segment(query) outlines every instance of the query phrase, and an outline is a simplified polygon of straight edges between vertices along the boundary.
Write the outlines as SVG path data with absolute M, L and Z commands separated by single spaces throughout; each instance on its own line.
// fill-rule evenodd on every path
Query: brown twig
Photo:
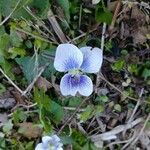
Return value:
M 144 88 L 142 88 L 140 94 L 139 93 L 139 98 L 135 107 L 127 123 L 129 123 L 135 118 L 133 118 L 141 102 L 141 98 L 143 94 L 144 90 Z
M 105 38 L 106 26 L 107 26 L 105 22 L 103 25 L 103 26 L 101 40 L 101 46 L 102 54 L 104 49 Z M 100 79 L 101 81 L 100 77 L 100 73 L 101 69 L 97 74 L 96 81 L 95 93 L 97 93 L 97 89 L 100 83 Z
M 67 43 L 68 41 L 65 36 L 57 21 L 51 9 L 48 11 L 48 19 L 51 24 L 53 28 L 53 29 L 58 37 L 62 43 Z
M 109 85 L 117 91 L 122 95 L 123 95 L 127 98 L 129 99 L 137 102 L 139 100 L 135 98 L 127 95 L 124 95 L 126 94 L 121 91 L 121 90 L 111 83 L 110 83 L 101 73 L 100 78 L 103 80 Z M 150 105 L 150 102 L 146 101 L 142 101 L 145 103 Z
M 18 1 L 15 6 L 14 8 L 8 16 L 1 22 L 0 21 L 0 26 L 2 26 L 13 14 L 16 10 L 18 6 L 21 1 L 22 0 L 18 0 Z
M 57 44 L 52 41 L 49 41 L 49 40 L 37 35 L 31 33 L 27 31 L 17 27 L 15 29 L 20 32 L 24 33 L 31 36 L 32 37 L 36 39 L 38 39 L 45 42 L 52 44 L 52 43 Z
M 46 68 L 49 64 L 48 62 L 44 67 L 41 68 L 38 74 L 33 80 L 29 86 L 27 87 L 25 91 L 23 91 L 22 96 L 26 95 L 29 91 L 30 92 L 33 87 L 35 83 L 45 70 Z
M 31 9 L 28 7 L 22 7 L 37 21 L 37 24 L 41 25 L 52 37 L 51 40 L 57 44 L 59 44 L 55 38 L 54 34 L 51 32 L 45 24 L 44 21 L 40 20 L 37 16 L 34 15 L 34 13 L 32 13 Z M 43 32 L 42 29 L 41 32 Z
M 106 141 L 113 139 L 115 139 L 118 137 L 116 135 L 127 129 L 131 129 L 132 128 L 136 125 L 143 121 L 143 118 L 139 118 L 135 120 L 129 124 L 120 125 L 114 128 L 110 131 L 100 134 L 91 136 L 92 141 L 94 142 L 98 142 L 99 140 Z
M 0 70 L 0 71 L 11 84 L 22 94 L 23 92 L 11 79 L 6 75 L 2 69 L 1 67 Z
M 114 14 L 112 19 L 111 26 L 110 24 L 108 31 L 109 29 L 110 34 L 113 29 L 114 28 L 117 17 L 120 10 L 121 4 L 121 0 L 118 0 Z
M 87 98 L 83 99 L 83 100 L 80 104 L 76 109 L 72 115 L 66 119 L 66 120 L 60 129 L 59 128 L 58 134 L 62 133 L 61 132 L 65 127 L 73 118 L 77 112 L 78 112 L 81 107 L 89 98 Z
M 133 146 L 135 144 L 142 134 L 147 124 L 150 119 L 150 113 L 149 113 L 145 121 L 143 126 L 140 131 L 138 135 L 131 144 Z

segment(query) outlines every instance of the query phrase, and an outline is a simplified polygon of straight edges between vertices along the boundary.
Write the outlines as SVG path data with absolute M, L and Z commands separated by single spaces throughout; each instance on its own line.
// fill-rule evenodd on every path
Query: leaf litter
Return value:
M 89 150 L 104 149 L 149 149 L 150 143 L 149 125 L 150 97 L 150 47 L 149 43 L 150 23 L 149 13 L 150 7 L 148 1 L 110 1 L 107 6 L 105 1 L 96 1 L 82 0 L 82 2 L 78 0 L 74 1 L 51 1 L 51 10 L 49 1 L 45 0 L 42 5 L 39 0 L 34 0 L 34 3 L 31 1 L 24 3 L 22 8 L 19 4 L 19 8 L 0 28 L 0 39 L 5 37 L 6 41 L 0 44 L 0 66 L 11 80 L 11 84 L 3 73 L 0 77 L 1 86 L 0 95 L 0 146 L 4 149 L 11 147 L 22 149 L 22 147 L 27 150 L 33 149 L 43 135 L 49 135 L 53 132 L 58 133 L 62 139 L 65 149 Z M 104 50 L 104 61 L 98 83 L 96 80 L 96 75 L 91 75 L 92 80 L 96 83 L 95 90 L 91 96 L 86 99 L 82 97 L 63 97 L 60 93 L 59 86 L 59 82 L 63 74 L 54 71 L 53 64 L 47 60 L 54 60 L 54 55 L 57 45 L 63 42 L 72 42 L 80 47 L 87 45 L 94 47 L 100 47 L 101 43 L 101 36 L 105 37 Z M 12 0 L 7 7 L 8 11 L 4 11 L 5 1 L 2 1 L 2 18 L 0 21 L 9 15 L 11 8 L 11 4 L 14 7 L 16 0 Z M 12 82 L 21 89 L 28 89 L 22 97 L 23 91 L 10 88 Z M 106 32 L 102 35 L 103 25 L 104 20 L 107 24 Z M 44 68 L 44 70 L 39 76 L 40 68 Z M 46 62 L 51 64 L 45 66 Z M 141 89 L 144 90 L 140 96 Z M 18 138 L 20 142 L 16 145 Z M 22 13 L 22 18 L 19 17 Z

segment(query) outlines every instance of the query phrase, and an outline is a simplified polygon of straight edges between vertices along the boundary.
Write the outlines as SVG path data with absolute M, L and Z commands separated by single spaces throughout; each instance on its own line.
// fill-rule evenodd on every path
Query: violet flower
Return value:
M 44 136 L 42 139 L 42 143 L 40 143 L 36 146 L 35 150 L 63 150 L 62 146 L 64 145 L 60 142 L 60 138 L 56 135 L 52 135 L 54 136 Z
M 84 73 L 98 73 L 101 67 L 103 58 L 102 51 L 102 50 L 96 47 L 95 48 L 89 47 L 83 47 L 79 49 L 75 45 L 71 44 L 60 44 L 57 48 L 54 62 L 54 66 L 57 71 L 66 73 L 62 78 L 60 84 L 60 90 L 63 96 L 71 95 L 74 96 L 77 94 L 78 91 L 81 95 L 86 96 L 88 96 L 92 94 L 93 90 L 93 85 L 92 81 L 88 76 L 83 74 Z

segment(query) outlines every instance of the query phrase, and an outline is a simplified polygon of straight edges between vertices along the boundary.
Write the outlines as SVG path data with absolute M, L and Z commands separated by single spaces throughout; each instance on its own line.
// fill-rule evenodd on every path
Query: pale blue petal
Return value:
M 60 143 L 57 143 L 56 147 L 55 145 L 55 150 L 64 150 L 62 148 L 63 144 L 59 142 Z
M 36 146 L 35 150 L 49 150 L 49 146 L 51 145 L 52 146 L 54 150 L 64 150 L 62 148 L 63 144 L 60 142 L 60 138 L 56 135 L 52 135 L 54 136 L 44 136 L 42 139 L 42 143 L 40 143 Z
M 103 59 L 103 55 L 102 50 L 96 47 L 95 48 L 89 47 L 84 47 L 80 48 L 80 49 L 83 54 L 83 62 L 81 66 L 81 70 L 84 72 L 89 73 L 95 73 L 99 72 L 100 68 L 101 68 Z
M 60 138 L 56 135 L 55 135 L 51 136 L 51 137 L 53 141 L 53 142 L 57 143 L 60 142 Z
M 62 147 L 64 145 L 60 142 L 57 142 L 55 145 L 56 148 Z
M 42 142 L 45 147 L 47 147 L 49 143 L 53 142 L 52 141 L 52 137 L 48 136 L 44 136 L 43 138 L 42 136 Z
M 45 150 L 45 148 L 44 148 L 42 143 L 40 143 L 36 146 L 35 150 Z
M 85 75 L 81 75 L 80 78 L 80 82 L 78 87 L 78 91 L 81 95 L 86 96 L 90 96 L 92 94 L 93 90 L 93 85 L 92 81 L 89 77 Z
M 70 95 L 75 96 L 77 92 L 78 88 L 78 82 L 76 79 L 75 81 L 73 75 L 69 74 L 65 74 L 62 78 L 60 84 L 60 90 L 63 96 L 64 95 L 65 96 Z
M 71 44 L 61 44 L 57 47 L 56 52 L 54 63 L 54 66 L 57 71 L 64 72 L 74 69 L 76 69 L 80 68 L 81 65 L 83 61 L 83 55 L 82 53 L 75 45 Z
M 84 96 L 88 96 L 91 95 L 91 94 L 93 90 L 93 84 L 90 78 L 85 75 L 77 75 L 65 74 L 62 78 L 60 84 L 60 88 L 62 95 L 66 96 L 69 95 L 75 96 L 78 91 L 80 94 Z
M 63 150 L 63 148 L 61 147 L 59 147 L 54 150 Z

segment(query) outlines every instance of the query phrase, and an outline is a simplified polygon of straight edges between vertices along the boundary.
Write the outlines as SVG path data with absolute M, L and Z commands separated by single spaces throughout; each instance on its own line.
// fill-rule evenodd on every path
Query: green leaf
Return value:
M 72 107 L 76 107 L 81 103 L 82 99 L 81 97 L 70 97 L 68 98 L 67 98 L 63 101 L 65 106 Z
M 96 98 L 95 100 L 96 102 L 105 103 L 109 101 L 109 98 L 105 95 L 101 95 L 97 97 Z
M 139 71 L 137 64 L 132 64 L 128 65 L 128 71 L 133 74 L 138 75 L 138 71 Z
M 70 144 L 74 143 L 73 142 L 73 138 L 72 140 L 71 136 L 61 136 L 62 143 L 65 145 Z
M 36 88 L 34 88 L 34 99 L 37 103 L 39 107 L 40 111 L 39 109 L 39 115 L 40 121 L 44 128 L 45 132 L 49 133 L 52 129 L 51 121 L 50 119 L 49 112 L 47 112 L 45 108 L 42 106 L 46 104 L 45 102 L 45 99 L 47 99 L 46 102 L 50 100 L 49 99 L 46 95 L 45 97 L 45 94 L 43 90 L 39 90 Z
M 0 138 L 0 150 L 2 150 L 6 149 L 6 139 L 2 138 Z
M 76 131 L 78 130 L 73 130 L 73 132 L 71 136 L 76 143 L 80 146 L 83 146 L 87 141 L 86 137 L 80 132 Z M 75 146 L 75 145 L 74 144 L 74 146 Z
M 0 35 L 3 35 L 5 33 L 5 29 L 3 25 L 1 26 L 0 27 Z M 1 21 L 0 20 L 0 22 L 1 22 Z
M 27 118 L 27 116 L 22 109 L 18 109 L 14 111 L 13 114 L 13 119 L 14 123 L 18 123 L 26 120 Z
M 88 105 L 85 111 L 80 114 L 79 117 L 81 121 L 81 122 L 85 122 L 87 120 L 91 118 L 95 115 L 99 115 L 100 113 L 104 111 L 104 107 L 101 105 L 95 105 L 97 106 L 92 105 Z
M 143 72 L 142 73 L 142 77 L 146 78 L 144 79 L 146 80 L 149 76 L 150 78 L 150 69 L 144 68 Z
M 8 54 L 8 49 L 10 45 L 10 39 L 9 35 L 5 33 L 6 34 L 0 35 L 0 56 L 3 56 L 7 58 Z
M 53 75 L 56 71 L 53 64 L 53 59 L 47 58 L 49 57 L 44 57 L 44 55 L 48 55 L 54 58 L 55 56 L 55 51 L 47 50 L 45 50 L 39 54 L 39 60 L 40 66 L 42 66 L 46 64 L 47 63 L 49 63 L 48 67 L 46 68 L 42 75 L 47 78 L 50 78 L 52 74 Z
M 40 113 L 44 113 L 47 117 L 48 118 L 54 122 L 57 123 L 59 123 L 63 118 L 64 113 L 63 110 L 62 106 L 61 106 L 57 103 L 56 102 L 51 100 L 48 96 L 48 95 L 45 94 L 44 91 L 35 89 L 34 92 L 34 98 L 36 102 L 37 102 L 40 109 L 43 109 L 43 112 Z
M 7 77 L 8 75 L 13 81 L 15 78 L 15 77 L 12 71 L 13 65 L 12 63 L 6 60 L 2 57 L 0 57 L 0 67 L 1 65 L 4 71 L 6 75 L 7 73 Z
M 88 141 L 82 148 L 82 150 L 89 150 L 90 149 Z
M 10 35 L 10 41 L 12 45 L 12 46 L 16 47 L 20 47 L 22 44 L 23 40 L 19 34 L 16 32 L 18 31 L 16 31 L 12 29 L 11 28 Z
M 40 108 L 39 114 L 40 120 L 40 121 L 42 124 L 44 128 L 44 130 L 46 133 L 50 133 L 52 131 L 52 127 L 51 123 L 50 116 L 48 116 L 49 114 L 50 113 L 46 111 L 45 108 Z
M 34 141 L 30 141 L 32 142 L 28 142 L 25 146 L 25 149 L 28 150 L 33 150 L 34 148 L 33 149 Z
M 18 58 L 16 58 L 15 61 L 21 66 L 26 79 L 27 79 L 29 83 L 33 80 L 38 73 L 38 69 L 48 63 L 49 63 L 48 67 L 45 70 L 42 75 L 45 77 L 50 78 L 52 74 L 56 72 L 55 68 L 54 70 L 53 60 L 50 60 L 50 59 L 43 56 L 43 52 L 42 51 L 39 55 L 38 54 L 36 58 L 35 54 L 33 57 L 26 56 L 28 57 Z M 22 52 L 21 54 L 23 54 Z
M 70 13 L 69 8 L 70 8 L 69 4 L 69 0 L 56 0 L 57 2 L 62 8 L 65 14 L 66 20 L 67 18 L 68 24 L 70 21 Z
M 7 120 L 9 121 L 5 123 L 3 127 L 3 132 L 7 133 L 5 134 L 10 134 L 11 130 L 12 130 L 13 126 L 12 120 Z
M 29 6 L 33 0 L 21 0 L 16 10 L 11 16 L 11 18 L 20 18 L 22 16 L 24 18 L 29 18 L 30 16 L 23 8 L 23 6 Z M 18 2 L 18 0 L 1 0 L 1 11 L 2 15 L 6 17 L 7 16 L 11 13 L 17 4 Z
M 49 112 L 51 112 L 51 116 L 54 122 L 57 123 L 58 123 L 63 119 L 64 115 L 63 109 L 59 104 L 54 101 L 51 101 L 51 103 L 50 107 L 49 107 L 51 111 Z
M 11 47 L 13 48 L 9 48 L 8 52 L 11 54 L 10 58 L 13 59 L 18 56 L 21 56 L 22 57 L 26 55 L 26 53 L 25 49 L 16 47 Z
M 22 68 L 24 74 L 29 83 L 31 82 L 38 73 L 38 67 L 37 63 L 39 62 L 36 62 L 36 57 L 35 56 L 31 57 L 27 56 L 29 57 L 17 58 L 15 60 Z
M 49 0 L 33 0 L 33 1 L 30 6 L 30 7 L 35 9 L 35 15 L 36 15 L 43 19 L 47 19 L 47 13 L 50 7 L 50 5 Z
M 122 70 L 125 64 L 125 60 L 121 59 L 118 60 L 113 64 L 111 66 L 113 70 L 118 72 Z
M 44 19 L 47 17 L 47 13 L 50 6 L 49 1 L 49 0 L 21 0 L 17 8 L 13 14 L 12 13 L 11 18 L 18 18 L 22 17 L 26 19 L 28 19 L 32 18 L 31 16 L 24 8 L 28 7 L 27 6 L 31 8 L 32 11 L 34 8 L 34 14 Z M 0 13 L 4 16 L 6 17 L 7 16 L 10 14 L 16 5 L 18 1 L 19 0 L 2 0 L 0 1 L 1 6 Z
M 103 7 L 99 5 L 98 4 L 96 8 L 95 15 L 96 21 L 100 22 L 104 22 L 108 24 L 111 24 L 112 18 L 112 13 L 110 11 Z
M 121 112 L 121 105 L 117 104 L 116 105 L 115 103 L 114 108 L 116 111 Z
M 6 91 L 6 90 L 5 86 L 1 83 L 0 84 L 0 95 Z
M 95 145 L 88 140 L 86 144 L 82 147 L 82 150 L 105 150 L 103 149 L 97 148 Z

